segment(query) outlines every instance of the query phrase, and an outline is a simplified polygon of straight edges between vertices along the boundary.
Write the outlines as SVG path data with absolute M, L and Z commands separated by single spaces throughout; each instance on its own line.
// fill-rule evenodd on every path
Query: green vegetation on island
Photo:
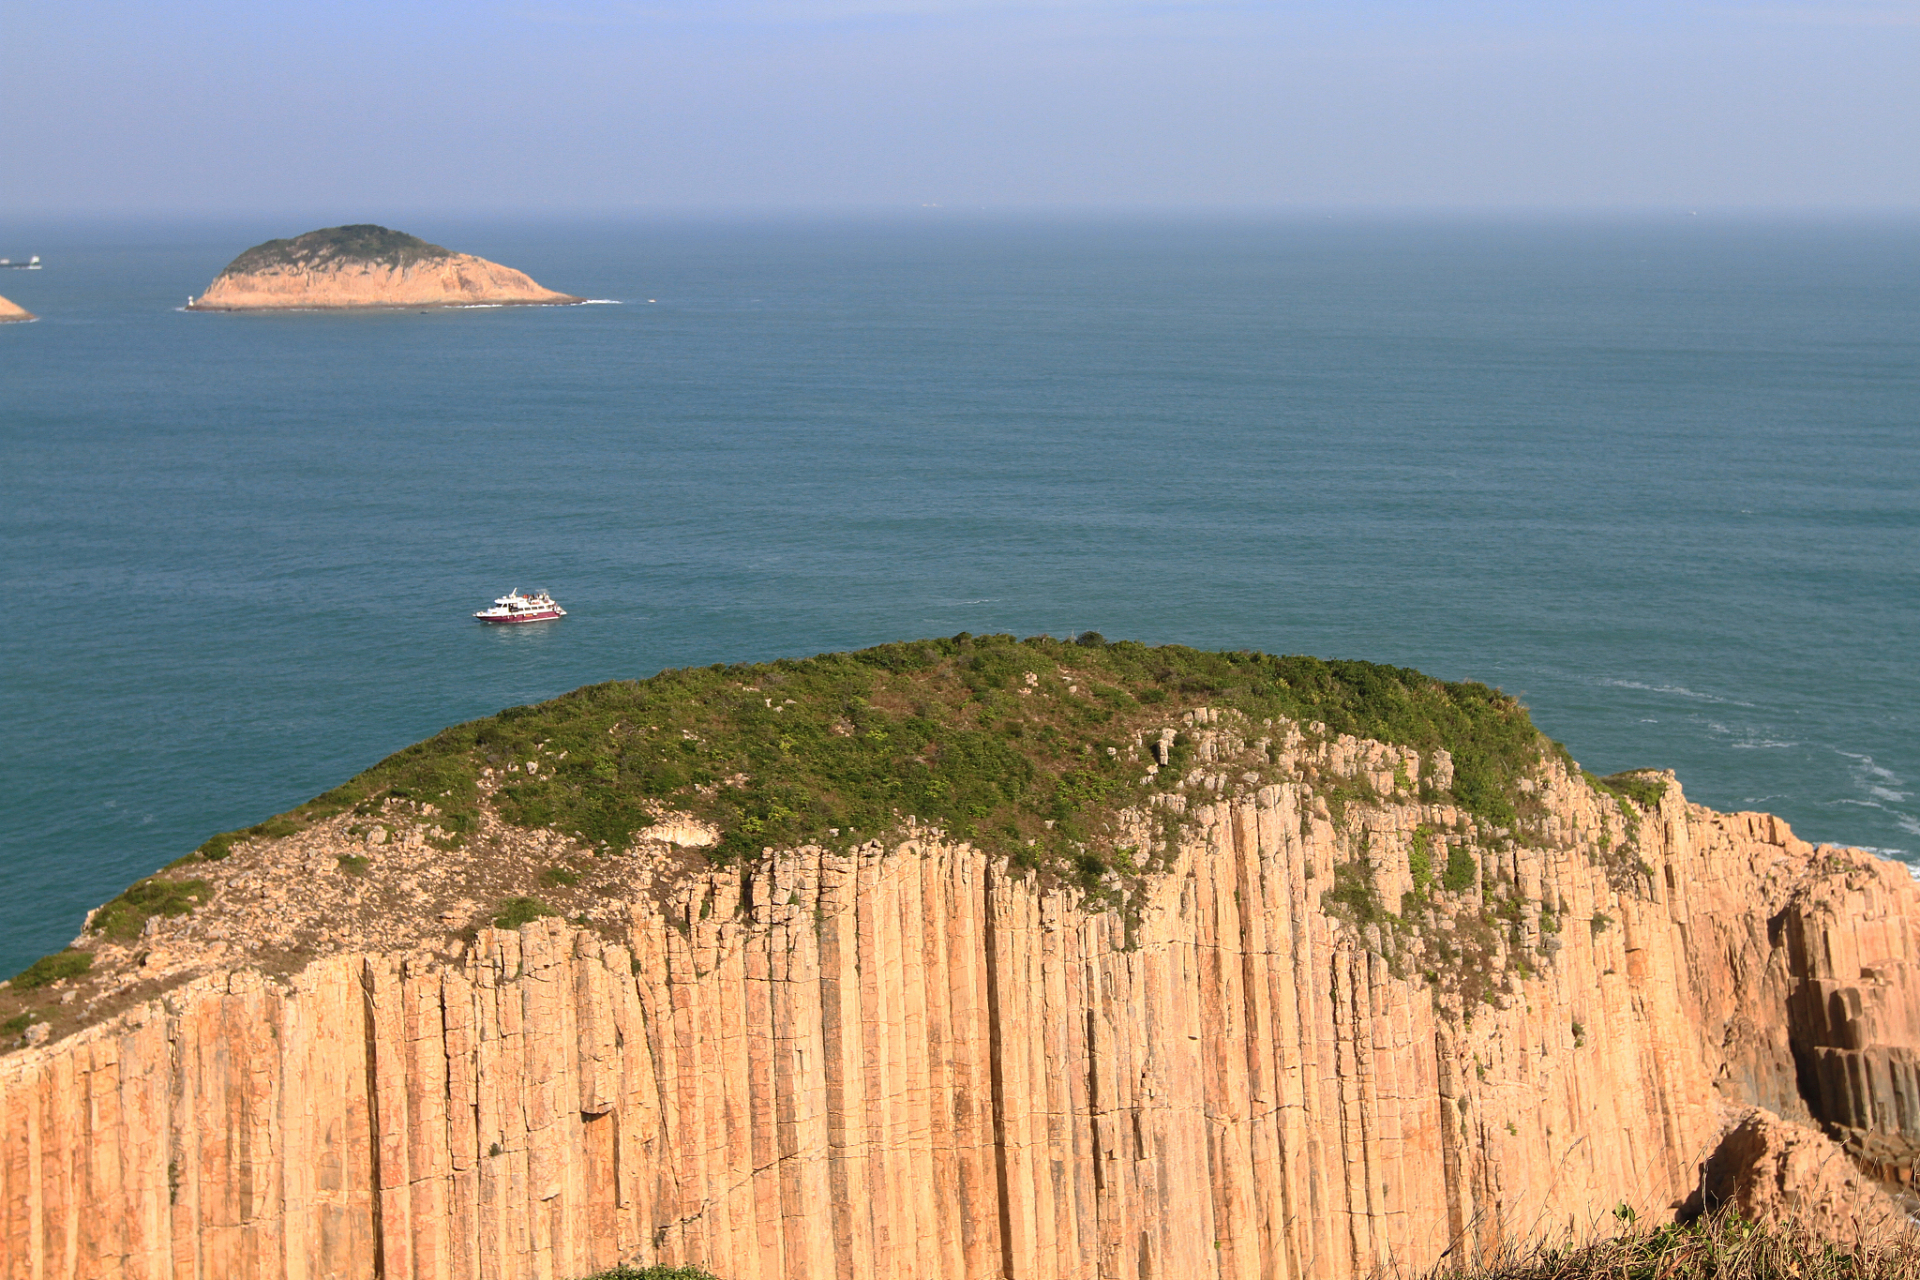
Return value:
M 399 269 L 420 261 L 450 257 L 451 251 L 413 236 L 373 224 L 358 224 L 315 230 L 290 239 L 272 239 L 242 252 L 221 272 L 221 276 L 245 275 L 287 267 L 304 270 L 364 262 Z

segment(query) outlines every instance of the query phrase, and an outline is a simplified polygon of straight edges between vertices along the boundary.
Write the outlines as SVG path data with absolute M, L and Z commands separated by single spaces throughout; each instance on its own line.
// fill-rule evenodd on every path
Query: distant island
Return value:
M 27 321 L 35 319 L 34 315 L 4 297 L 0 297 L 0 323 Z
M 315 230 L 291 239 L 274 239 L 248 249 L 229 263 L 200 297 L 189 301 L 188 310 L 230 311 L 493 305 L 571 305 L 584 299 L 542 287 L 524 273 L 472 255 L 458 253 L 407 234 L 369 223 Z

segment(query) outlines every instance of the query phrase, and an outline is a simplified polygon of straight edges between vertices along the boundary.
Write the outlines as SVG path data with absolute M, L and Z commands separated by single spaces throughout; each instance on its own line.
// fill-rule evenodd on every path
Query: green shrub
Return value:
M 504 929 L 517 929 L 537 919 L 559 915 L 557 911 L 537 898 L 529 897 L 515 897 L 504 903 L 501 914 L 493 920 L 496 927 Z
M 1433 828 L 1427 824 L 1419 824 L 1413 833 L 1409 854 L 1409 866 L 1415 893 L 1424 892 L 1433 881 L 1432 848 Z
M 718 1280 L 711 1273 L 694 1266 L 669 1266 L 657 1265 L 644 1268 L 636 1268 L 626 1264 L 621 1265 L 593 1276 L 589 1280 Z
M 1334 868 L 1334 887 L 1324 891 L 1321 896 L 1322 910 L 1340 911 L 1357 924 L 1373 923 L 1385 917 L 1386 913 L 1365 863 L 1356 861 L 1338 864 Z
M 540 883 L 544 885 L 566 887 L 578 884 L 581 878 L 580 873 L 558 866 L 545 869 L 540 876 Z
M 1478 875 L 1478 868 L 1474 858 L 1464 845 L 1456 844 L 1450 847 L 1447 862 L 1442 879 L 1443 887 L 1451 892 L 1462 892 L 1472 887 Z
M 347 874 L 358 877 L 366 875 L 371 865 L 371 859 L 365 856 L 349 854 L 339 854 L 336 859 L 341 871 Z
M 1657 806 L 1666 794 L 1667 780 L 1652 771 L 1640 770 L 1631 770 L 1607 776 L 1598 780 L 1604 788 L 1629 799 L 1643 808 L 1651 810 Z
M 150 876 L 136 883 L 96 912 L 92 924 L 92 930 L 121 943 L 131 942 L 140 936 L 148 920 L 153 916 L 174 917 L 188 914 L 208 900 L 209 893 L 206 881 L 198 879 L 179 881 Z
M 76 978 L 88 973 L 95 957 L 90 952 L 67 949 L 60 952 L 42 957 L 12 978 L 11 983 L 14 990 L 30 990 L 40 988 L 59 980 Z

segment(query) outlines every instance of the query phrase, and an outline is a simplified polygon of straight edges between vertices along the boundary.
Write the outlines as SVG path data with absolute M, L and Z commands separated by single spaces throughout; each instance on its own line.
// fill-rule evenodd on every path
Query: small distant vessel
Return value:
M 35 270 L 41 269 L 41 262 L 38 255 L 32 255 L 27 262 L 14 262 L 9 258 L 0 258 L 0 268 L 5 268 Z
M 526 595 L 516 589 L 496 599 L 490 608 L 477 612 L 472 616 L 484 623 L 523 623 L 558 619 L 566 615 L 566 611 L 556 604 L 548 592 L 541 590 Z

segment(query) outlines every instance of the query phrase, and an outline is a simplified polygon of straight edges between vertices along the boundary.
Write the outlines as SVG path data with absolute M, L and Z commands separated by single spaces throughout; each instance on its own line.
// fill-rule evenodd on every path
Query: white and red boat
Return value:
M 526 595 L 516 589 L 494 601 L 492 607 L 475 613 L 473 617 L 484 623 L 522 623 L 559 619 L 567 614 L 544 589 Z

